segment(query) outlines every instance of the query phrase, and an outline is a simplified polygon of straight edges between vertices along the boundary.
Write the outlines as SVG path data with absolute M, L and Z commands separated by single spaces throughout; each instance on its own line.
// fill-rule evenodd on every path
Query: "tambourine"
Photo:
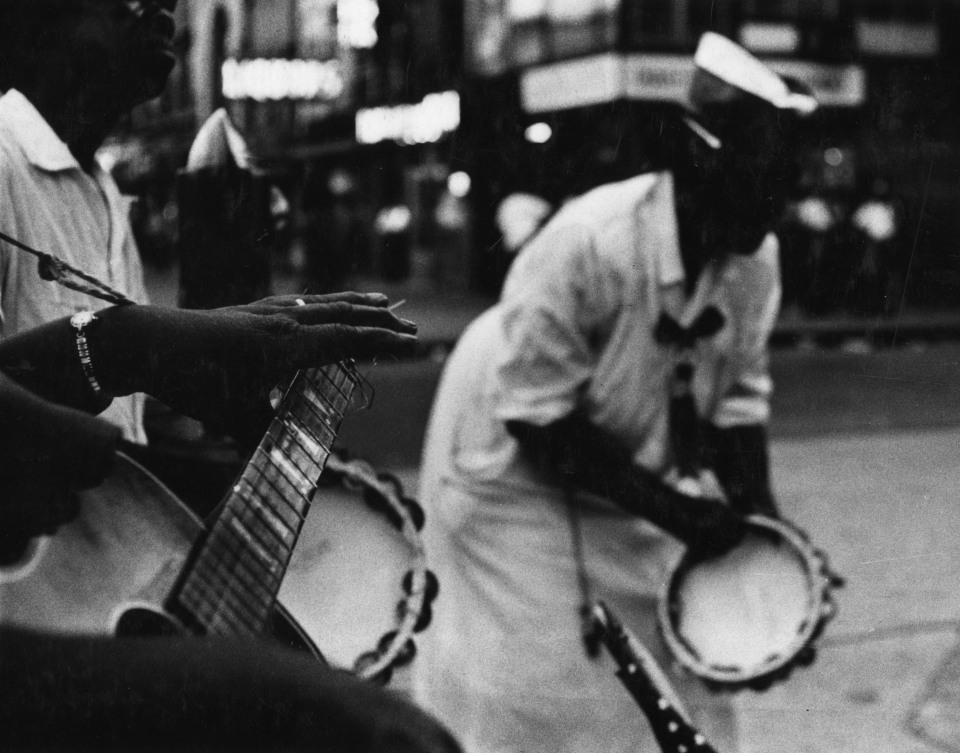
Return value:
M 425 515 L 418 502 L 405 496 L 401 482 L 391 475 L 377 472 L 367 461 L 345 458 L 335 452 L 330 454 L 290 572 L 299 571 L 296 577 L 288 579 L 281 596 L 285 604 L 297 603 L 294 612 L 330 665 L 351 672 L 362 678 L 387 683 L 395 670 L 411 662 L 416 654 L 414 635 L 426 629 L 432 618 L 432 603 L 440 589 L 435 575 L 429 570 L 421 536 Z
M 844 582 L 829 567 L 824 553 L 814 547 L 804 532 L 788 522 L 757 515 L 746 518 L 748 532 L 742 541 L 730 551 L 716 558 L 699 558 L 689 551 L 683 555 L 669 576 L 659 602 L 658 617 L 660 630 L 671 653 L 683 667 L 715 687 L 763 689 L 788 675 L 795 666 L 812 662 L 815 642 L 837 610 L 831 594 Z

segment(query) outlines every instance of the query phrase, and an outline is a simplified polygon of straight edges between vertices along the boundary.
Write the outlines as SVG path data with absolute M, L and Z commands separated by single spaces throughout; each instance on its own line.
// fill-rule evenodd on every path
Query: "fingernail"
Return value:
M 399 321 L 404 325 L 411 328 L 416 329 L 418 328 L 418 324 L 410 320 L 402 318 L 399 318 Z

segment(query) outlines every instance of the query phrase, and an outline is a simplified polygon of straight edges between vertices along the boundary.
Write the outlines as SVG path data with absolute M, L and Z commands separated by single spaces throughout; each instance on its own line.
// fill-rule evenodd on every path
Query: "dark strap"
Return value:
M 689 353 L 700 339 L 714 336 L 725 325 L 725 316 L 714 306 L 707 306 L 689 327 L 684 327 L 667 313 L 661 313 L 654 331 L 654 337 L 659 344 L 673 346 L 680 351 L 671 376 L 669 418 L 671 449 L 681 478 L 697 478 L 703 463 L 704 444 L 692 389 L 694 370 Z
M 0 231 L 0 239 L 18 249 L 34 256 L 38 259 L 38 273 L 41 278 L 48 281 L 54 281 L 63 286 L 91 296 L 115 305 L 130 305 L 136 302 L 93 276 L 70 265 L 61 259 L 51 254 L 39 251 Z

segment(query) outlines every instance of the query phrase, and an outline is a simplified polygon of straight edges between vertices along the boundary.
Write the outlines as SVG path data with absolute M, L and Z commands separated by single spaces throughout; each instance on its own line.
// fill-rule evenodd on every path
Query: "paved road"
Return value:
M 870 352 L 779 350 L 774 353 L 773 370 L 777 387 L 772 428 L 775 484 L 784 514 L 805 527 L 849 583 L 839 597 L 840 613 L 825 635 L 817 662 L 766 693 L 743 693 L 737 701 L 743 717 L 744 753 L 931 753 L 941 749 L 913 734 L 908 723 L 956 643 L 960 624 L 960 375 L 960 344 L 944 344 Z M 350 416 L 341 433 L 342 443 L 384 468 L 397 469 L 409 489 L 414 490 L 421 438 L 441 364 L 425 361 L 378 365 L 368 371 L 378 395 L 372 410 Z M 445 317 L 435 317 L 438 323 L 451 324 Z M 951 741 L 960 746 L 960 730 Z
M 776 351 L 772 367 L 779 387 L 774 405 L 773 446 L 774 481 L 784 514 L 806 528 L 849 583 L 839 596 L 840 614 L 827 631 L 816 663 L 765 693 L 743 693 L 736 700 L 742 713 L 745 753 L 919 753 L 940 750 L 912 733 L 907 722 L 922 700 L 935 673 L 954 647 L 960 622 L 960 438 L 960 345 L 942 345 L 871 353 Z M 423 362 L 384 368 L 371 374 L 378 388 L 378 403 L 370 414 L 351 417 L 344 432 L 348 446 L 359 447 L 385 467 L 399 467 L 409 488 L 415 488 L 415 457 L 438 366 Z

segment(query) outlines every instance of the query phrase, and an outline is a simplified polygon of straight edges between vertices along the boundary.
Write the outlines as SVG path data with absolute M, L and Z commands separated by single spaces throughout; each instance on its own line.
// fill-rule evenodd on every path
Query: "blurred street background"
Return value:
M 848 581 L 815 663 L 769 691 L 739 695 L 747 753 L 852 751 L 898 753 L 960 749 L 960 491 L 960 15 L 960 1 L 938 0 L 181 0 L 177 9 L 179 64 L 163 97 L 138 109 L 99 155 L 131 199 L 131 213 L 156 303 L 208 307 L 274 292 L 380 290 L 405 303 L 399 313 L 420 323 L 422 344 L 415 358 L 363 366 L 377 393 L 373 409 L 348 416 L 340 440 L 353 453 L 397 473 L 413 494 L 424 427 L 444 359 L 467 323 L 492 303 L 514 255 L 502 202 L 518 194 L 553 207 L 594 186 L 642 171 L 651 112 L 675 105 L 687 89 L 696 39 L 707 29 L 735 38 L 782 72 L 806 83 L 826 107 L 820 130 L 796 156 L 799 178 L 781 232 L 785 305 L 773 341 L 775 485 L 784 514 L 806 528 Z M 278 221 L 272 231 L 224 250 L 197 243 L 185 230 L 194 219 L 179 175 L 199 126 L 218 108 L 224 108 L 258 159 L 257 187 Z M 202 439 L 157 432 L 159 449 Z M 227 300 L 216 288 L 218 276 L 235 284 Z M 222 458 L 208 440 L 211 467 Z

